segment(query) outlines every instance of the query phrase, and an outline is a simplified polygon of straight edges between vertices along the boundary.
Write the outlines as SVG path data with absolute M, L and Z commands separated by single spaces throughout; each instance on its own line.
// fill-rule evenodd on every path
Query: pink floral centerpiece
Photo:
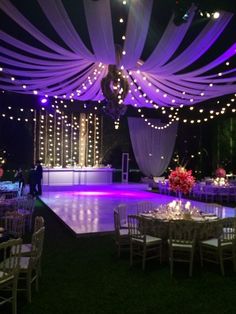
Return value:
M 169 185 L 172 191 L 179 192 L 179 194 L 183 193 L 186 194 L 190 192 L 195 183 L 195 179 L 192 175 L 192 170 L 187 171 L 184 167 L 176 167 L 176 169 L 171 171 L 170 175 L 169 176 Z
M 225 178 L 226 177 L 226 173 L 225 169 L 219 167 L 219 168 L 216 169 L 215 174 L 217 178 Z

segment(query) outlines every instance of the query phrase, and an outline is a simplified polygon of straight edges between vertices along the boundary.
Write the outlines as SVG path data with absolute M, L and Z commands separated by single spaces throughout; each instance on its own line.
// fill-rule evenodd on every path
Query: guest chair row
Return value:
M 6 303 L 12 303 L 12 313 L 17 314 L 17 291 L 26 291 L 28 302 L 31 302 L 32 286 L 34 282 L 36 286 L 36 290 L 38 290 L 38 282 L 41 271 L 41 261 L 45 230 L 43 217 L 36 217 L 35 220 L 34 230 L 31 243 L 23 244 L 22 239 L 19 238 L 0 243 L 1 260 L 0 265 L 0 306 Z
M 162 251 L 164 247 L 168 246 L 168 252 L 170 267 L 170 272 L 172 277 L 175 262 L 189 263 L 189 276 L 192 277 L 194 257 L 197 249 L 200 253 L 201 266 L 205 262 L 213 262 L 219 264 L 223 276 L 224 274 L 224 260 L 232 260 L 236 272 L 236 218 L 230 218 L 220 219 L 216 221 L 207 221 L 200 224 L 190 220 L 174 220 L 169 222 L 169 232 L 168 239 L 164 239 L 151 234 L 147 227 L 148 218 L 145 218 L 139 215 L 128 215 L 125 221 L 124 217 L 125 205 L 123 205 L 114 209 L 115 237 L 118 250 L 118 254 L 119 258 L 122 250 L 129 250 L 130 254 L 130 264 L 132 267 L 135 256 L 141 256 L 142 260 L 142 268 L 145 269 L 147 260 L 151 258 L 158 258 L 162 263 Z M 122 207 L 122 213 L 121 217 L 119 211 Z
M 9 210 L 5 212 L 4 216 L 1 217 L 0 222 L 0 226 L 4 228 L 4 229 L 8 231 L 8 233 L 15 237 L 22 237 L 25 233 L 25 232 L 27 228 L 30 232 L 32 228 L 32 220 L 35 204 L 35 200 L 33 197 L 29 196 L 20 197 L 15 200 L 15 210 Z

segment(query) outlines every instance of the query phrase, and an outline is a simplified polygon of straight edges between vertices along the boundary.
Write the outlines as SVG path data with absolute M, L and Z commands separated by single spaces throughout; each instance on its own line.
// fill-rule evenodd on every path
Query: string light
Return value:
M 231 107 L 231 104 L 227 102 L 226 107 L 224 105 L 220 108 L 217 110 L 209 110 L 199 109 L 199 113 L 202 115 L 203 111 L 207 116 L 199 118 L 200 119 L 190 119 L 186 117 L 181 116 L 181 118 L 180 120 L 184 123 L 189 123 L 191 124 L 208 122 L 213 119 L 228 112 L 235 113 L 236 109 Z M 235 100 L 233 97 L 229 100 L 232 102 L 236 101 Z M 190 111 L 194 110 L 193 109 L 193 107 L 189 107 Z M 219 104 L 219 101 L 217 101 L 217 104 Z
M 85 139 L 84 141 L 86 126 L 86 121 L 85 121 L 86 116 L 84 113 L 80 115 L 80 128 L 81 130 L 79 138 L 79 153 L 80 151 L 79 160 L 79 165 L 82 167 L 86 166 L 85 165 Z
M 92 134 L 93 132 L 91 128 L 91 124 L 93 124 L 93 115 L 91 112 L 88 117 L 88 146 L 87 144 L 88 148 L 88 159 L 87 157 L 88 166 L 90 167 L 92 163 L 92 152 L 93 148 L 92 141 Z
M 46 150 L 45 149 L 45 144 L 44 139 L 46 138 L 45 129 L 45 122 L 46 120 L 43 112 L 41 113 L 40 111 L 39 124 L 39 140 L 38 155 L 40 160 L 44 160 Z

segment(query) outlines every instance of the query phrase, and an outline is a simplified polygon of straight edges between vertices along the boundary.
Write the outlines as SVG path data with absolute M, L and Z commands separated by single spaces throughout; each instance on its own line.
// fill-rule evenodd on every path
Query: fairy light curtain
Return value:
M 51 25 L 64 43 L 63 46 L 55 42 L 34 25 L 33 21 L 29 21 L 9 0 L 0 0 L 0 7 L 11 19 L 27 32 L 45 48 L 39 48 L 13 37 L 10 30 L 6 32 L 1 31 L 0 38 L 5 45 L 1 46 L 0 63 L 4 74 L 0 79 L 0 88 L 9 91 L 24 93 L 31 93 L 82 100 L 100 100 L 104 99 L 101 89 L 100 82 L 107 73 L 108 65 L 116 62 L 112 22 L 112 14 L 109 0 L 84 0 L 85 15 L 91 44 L 93 52 L 88 49 L 75 29 L 71 20 L 61 0 L 38 0 L 39 5 Z M 147 35 L 152 8 L 153 0 L 130 0 L 128 17 L 122 57 L 119 63 L 126 75 L 130 85 L 130 91 L 123 103 L 141 107 L 153 107 L 154 102 L 164 106 L 194 105 L 205 100 L 224 95 L 234 93 L 236 89 L 235 74 L 236 70 L 231 64 L 219 74 L 216 67 L 235 57 L 236 47 L 235 43 L 221 54 L 210 60 L 208 64 L 188 70 L 188 66 L 192 66 L 216 43 L 233 16 L 231 13 L 222 12 L 218 20 L 211 19 L 182 53 L 175 54 L 192 24 L 196 10 L 194 6 L 189 11 L 190 17 L 184 25 L 176 26 L 173 22 L 173 16 L 160 40 L 147 60 L 140 60 Z
M 62 115 L 55 111 L 54 114 L 42 109 L 35 112 L 38 119 L 35 119 L 35 130 L 34 139 L 35 143 L 34 148 L 34 160 L 40 159 L 43 160 L 44 165 L 50 167 L 58 166 L 59 167 L 70 167 L 68 166 L 87 167 L 98 166 L 100 158 L 101 128 L 101 118 L 95 114 L 91 113 L 82 113 Z
M 144 175 L 153 177 L 157 176 L 161 176 L 167 168 L 171 159 L 175 143 L 177 132 L 178 122 L 174 122 L 170 127 L 162 129 L 158 132 L 154 129 L 147 126 L 143 119 L 137 118 L 128 118 L 129 132 L 134 153 L 137 163 L 141 171 Z M 164 126 L 159 120 L 151 119 L 150 118 L 150 122 L 158 126 Z
M 102 127 L 103 119 L 101 115 L 94 112 L 70 112 L 67 105 L 61 100 L 56 100 L 52 103 L 43 104 L 40 108 L 29 108 L 28 105 L 22 106 L 18 104 L 12 105 L 7 104 L 10 98 L 6 97 L 4 102 L 0 106 L 0 126 L 2 122 L 2 130 L 6 120 L 11 121 L 10 125 L 7 121 L 8 127 L 13 126 L 13 130 L 17 130 L 22 127 L 27 133 L 20 132 L 19 136 L 25 134 L 28 138 L 29 142 L 33 142 L 33 160 L 41 159 L 44 166 L 51 167 L 57 166 L 62 167 L 69 167 L 73 166 L 80 167 L 97 167 L 101 164 L 102 148 L 102 140 L 103 136 Z M 29 148 L 29 157 L 31 149 Z

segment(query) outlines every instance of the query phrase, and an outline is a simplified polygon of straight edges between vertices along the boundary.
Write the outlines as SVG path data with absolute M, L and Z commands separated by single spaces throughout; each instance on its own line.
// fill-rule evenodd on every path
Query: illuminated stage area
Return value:
M 113 210 L 118 204 L 123 203 L 128 204 L 128 213 L 134 213 L 136 210 L 136 204 L 141 201 L 150 201 L 156 204 L 165 204 L 176 198 L 171 196 L 157 194 L 147 190 L 147 184 L 112 184 L 110 185 L 83 185 L 75 187 L 68 186 L 62 187 L 44 187 L 44 192 L 41 199 L 76 236 L 88 234 L 104 233 L 114 231 L 113 218 Z M 222 217 L 236 216 L 236 212 L 234 208 L 224 207 L 222 209 Z M 190 202 L 203 211 L 214 205 L 193 201 Z

